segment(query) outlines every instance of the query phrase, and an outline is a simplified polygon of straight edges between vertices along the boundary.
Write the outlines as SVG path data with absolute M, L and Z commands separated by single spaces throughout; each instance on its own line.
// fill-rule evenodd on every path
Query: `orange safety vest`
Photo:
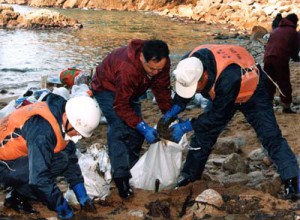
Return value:
M 189 55 L 189 57 L 193 55 L 196 51 L 206 48 L 210 50 L 213 54 L 215 58 L 216 62 L 216 76 L 215 83 L 219 77 L 224 69 L 231 64 L 238 64 L 241 68 L 241 72 L 242 76 L 241 87 L 237 98 L 236 99 L 235 103 L 244 103 L 248 101 L 255 91 L 257 87 L 259 80 L 259 71 L 256 66 L 254 58 L 251 55 L 246 49 L 240 46 L 234 45 L 225 45 L 210 44 L 206 45 L 202 45 L 195 48 Z M 215 82 L 210 90 L 209 94 L 212 100 L 215 98 L 215 92 L 214 90 Z
M 38 102 L 20 108 L 4 118 L 0 119 L 0 160 L 13 160 L 23 156 L 27 156 L 28 152 L 26 140 L 22 136 L 18 134 L 14 133 L 15 129 L 21 129 L 25 122 L 31 117 L 36 115 L 40 115 L 50 123 L 56 135 L 57 143 L 54 149 L 54 153 L 59 152 L 66 148 L 67 143 L 64 139 L 61 132 L 60 126 L 47 105 L 46 102 Z

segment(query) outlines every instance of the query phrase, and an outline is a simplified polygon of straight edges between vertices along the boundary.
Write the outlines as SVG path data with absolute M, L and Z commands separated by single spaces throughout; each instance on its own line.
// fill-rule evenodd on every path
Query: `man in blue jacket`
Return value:
M 287 140 L 283 137 L 278 125 L 274 114 L 272 102 L 269 98 L 267 92 L 267 87 L 268 79 L 259 66 L 256 66 L 254 58 L 242 47 L 235 45 L 200 45 L 186 55 L 178 64 L 174 72 L 176 81 L 175 86 L 176 93 L 172 108 L 159 121 L 168 123 L 170 118 L 176 118 L 178 113 L 182 112 L 188 103 L 197 91 L 212 101 L 211 107 L 196 118 L 172 125 L 170 129 L 170 139 L 178 143 L 184 134 L 194 130 L 194 135 L 192 136 L 190 146 L 193 150 L 189 150 L 186 161 L 177 184 L 178 187 L 186 185 L 191 182 L 200 179 L 207 160 L 218 137 L 237 111 L 241 111 L 249 123 L 254 129 L 263 146 L 276 166 L 282 180 L 285 185 L 285 190 L 286 198 L 291 199 L 299 199 L 298 181 L 299 167 L 295 156 L 288 144 Z
M 18 211 L 24 211 L 30 213 L 35 212 L 26 198 L 33 198 L 43 202 L 51 210 L 56 211 L 59 219 L 70 219 L 73 215 L 73 211 L 64 197 L 56 183 L 56 176 L 64 176 L 75 194 L 83 210 L 90 211 L 96 211 L 93 202 L 87 194 L 84 185 L 84 180 L 77 160 L 75 142 L 83 136 L 88 137 L 92 136 L 92 131 L 98 126 L 100 119 L 100 109 L 96 101 L 87 96 L 75 97 L 67 101 L 60 96 L 53 94 L 49 94 L 45 101 L 32 104 L 19 108 L 14 112 L 0 120 L 0 182 L 6 187 L 10 187 L 13 189 L 6 198 L 4 204 L 6 207 L 10 207 Z

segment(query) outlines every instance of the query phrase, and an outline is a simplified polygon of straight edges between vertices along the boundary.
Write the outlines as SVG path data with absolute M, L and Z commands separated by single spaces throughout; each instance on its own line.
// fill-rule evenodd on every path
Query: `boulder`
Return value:
M 18 12 L 14 12 L 13 8 L 9 6 L 4 6 L 0 5 L 0 28 L 22 28 L 45 29 L 68 28 L 72 28 L 77 29 L 83 26 L 75 19 L 66 16 L 60 13 L 54 11 L 43 9 L 32 12 L 22 15 Z

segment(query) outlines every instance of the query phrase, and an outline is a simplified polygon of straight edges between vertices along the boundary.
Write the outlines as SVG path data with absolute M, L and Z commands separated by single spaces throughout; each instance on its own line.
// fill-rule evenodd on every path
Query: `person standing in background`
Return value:
M 275 17 L 273 21 L 272 22 L 272 30 L 273 30 L 278 27 L 281 20 L 282 20 L 282 16 L 281 13 L 278 13 Z
M 129 184 L 129 180 L 131 176 L 130 170 L 138 160 L 142 145 L 145 138 L 149 144 L 154 143 L 159 140 L 157 130 L 147 124 L 142 118 L 140 98 L 150 87 L 160 110 L 164 113 L 168 111 L 171 107 L 170 69 L 169 49 L 166 43 L 160 40 L 147 40 L 133 39 L 128 46 L 119 48 L 110 53 L 97 68 L 91 84 L 93 94 L 98 102 L 103 113 L 108 122 L 107 139 L 109 152 L 109 156 L 111 161 L 113 178 L 119 192 L 120 197 L 127 198 L 133 195 L 133 191 Z
M 290 73 L 289 62 L 291 58 L 295 61 L 299 61 L 298 53 L 299 51 L 299 43 L 298 34 L 296 30 L 298 19 L 297 15 L 293 13 L 288 15 L 280 21 L 279 26 L 272 31 L 269 39 L 266 46 L 264 56 L 264 69 L 274 82 L 271 81 L 269 81 L 268 90 L 269 96 L 273 101 L 276 90 L 275 82 L 279 87 L 280 91 L 280 99 L 283 106 L 283 113 L 296 113 L 291 109 L 292 97 L 292 86 L 290 80 Z

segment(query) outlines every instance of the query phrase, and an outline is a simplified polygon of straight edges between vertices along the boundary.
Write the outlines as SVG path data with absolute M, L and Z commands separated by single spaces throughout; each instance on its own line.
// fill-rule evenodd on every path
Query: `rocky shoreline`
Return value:
M 112 10 L 145 11 L 152 11 L 161 15 L 173 18 L 175 17 L 196 22 L 205 22 L 209 24 L 214 24 L 218 23 L 228 25 L 231 29 L 246 33 L 251 33 L 253 26 L 261 26 L 269 30 L 271 29 L 271 23 L 276 14 L 281 12 L 283 16 L 285 16 L 290 13 L 296 13 L 300 18 L 300 7 L 299 0 L 287 0 L 283 1 L 269 0 L 213 0 L 156 0 L 147 1 L 141 0 L 132 1 L 100 0 L 76 0 L 78 1 L 67 0 L 0 0 L 0 3 L 26 5 L 34 7 L 46 7 L 69 8 L 95 9 Z M 0 24 L 1 22 L 1 14 L 0 16 Z
M 38 29 L 55 29 L 68 28 L 77 29 L 82 28 L 82 24 L 79 23 L 78 20 L 65 16 L 60 13 L 54 11 L 46 10 L 48 9 L 43 9 L 28 13 L 24 15 L 20 15 L 20 13 L 14 11 L 13 6 L 0 5 L 0 28 L 14 29 L 15 28 Z

